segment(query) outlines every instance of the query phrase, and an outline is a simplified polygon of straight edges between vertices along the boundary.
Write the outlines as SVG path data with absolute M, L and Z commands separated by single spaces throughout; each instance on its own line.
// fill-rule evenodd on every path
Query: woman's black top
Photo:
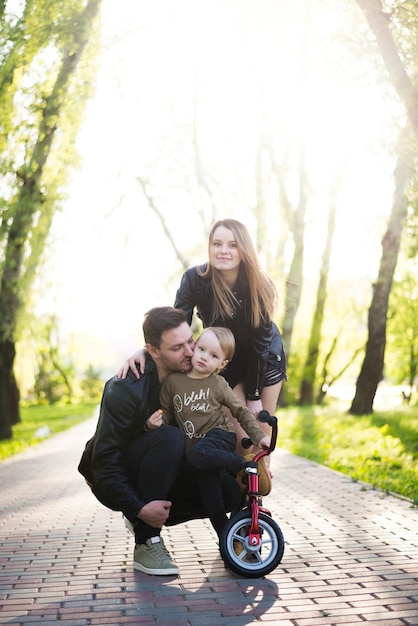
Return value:
M 251 326 L 251 303 L 249 287 L 242 279 L 238 280 L 233 290 L 237 303 L 231 317 L 218 317 L 214 320 L 214 297 L 210 278 L 204 278 L 198 274 L 198 266 L 189 269 L 183 274 L 179 288 L 176 295 L 174 306 L 185 311 L 191 325 L 194 309 L 203 323 L 203 327 L 214 326 L 223 326 L 229 328 L 235 337 L 236 347 L 234 357 L 221 373 L 233 389 L 239 382 L 244 382 L 245 390 L 247 399 L 256 400 L 260 399 L 264 385 L 265 373 L 267 365 L 279 366 L 285 367 L 283 344 L 280 333 L 276 325 L 270 321 L 264 321 L 257 327 Z M 201 266 L 203 271 L 206 266 Z

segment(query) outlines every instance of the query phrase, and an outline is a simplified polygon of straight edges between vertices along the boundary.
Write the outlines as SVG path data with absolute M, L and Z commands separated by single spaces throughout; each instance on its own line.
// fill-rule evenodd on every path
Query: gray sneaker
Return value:
M 173 575 L 179 573 L 179 568 L 172 560 L 170 555 L 165 546 L 162 538 L 158 536 L 147 539 L 145 544 L 136 545 L 134 552 L 134 560 L 133 565 L 134 569 L 139 570 L 145 573 L 153 575 Z

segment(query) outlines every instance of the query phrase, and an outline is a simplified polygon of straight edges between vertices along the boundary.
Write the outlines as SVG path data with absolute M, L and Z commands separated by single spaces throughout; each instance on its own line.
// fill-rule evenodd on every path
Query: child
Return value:
M 201 334 L 196 343 L 191 361 L 192 367 L 191 371 L 186 373 L 177 372 L 169 375 L 164 381 L 161 389 L 160 400 L 162 410 L 159 416 L 148 418 L 147 426 L 150 430 L 171 422 L 175 419 L 185 436 L 186 457 L 189 463 L 199 471 L 198 476 L 199 486 L 206 513 L 209 517 L 216 532 L 220 535 L 228 519 L 226 515 L 220 483 L 222 475 L 226 470 L 236 475 L 244 469 L 248 460 L 235 452 L 237 440 L 234 427 L 221 408 L 227 406 L 254 443 L 263 448 L 268 448 L 271 440 L 260 428 L 254 416 L 237 397 L 224 378 L 217 375 L 227 364 L 233 356 L 235 348 L 234 336 L 229 329 L 221 327 L 208 327 Z M 259 463 L 260 479 L 260 494 L 265 495 L 271 491 L 271 478 L 262 459 Z

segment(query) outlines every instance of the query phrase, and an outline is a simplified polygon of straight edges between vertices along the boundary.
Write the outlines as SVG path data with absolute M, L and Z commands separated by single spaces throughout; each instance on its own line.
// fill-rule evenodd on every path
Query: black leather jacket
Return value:
M 198 267 L 192 267 L 183 274 L 179 288 L 177 292 L 174 306 L 185 311 L 191 324 L 193 312 L 195 307 L 204 327 L 211 326 L 226 326 L 233 332 L 236 342 L 236 352 L 231 362 L 222 373 L 233 387 L 238 382 L 244 382 L 246 397 L 250 399 L 259 399 L 264 385 L 265 372 L 267 363 L 275 364 L 282 359 L 283 343 L 276 325 L 271 322 L 265 322 L 256 328 L 251 326 L 250 319 L 250 298 L 249 287 L 242 280 L 238 280 L 234 292 L 239 303 L 232 318 L 218 318 L 213 321 L 213 305 L 214 301 L 211 280 L 201 277 L 197 271 Z M 238 370 L 243 373 L 243 377 L 238 381 L 234 375 Z
M 145 504 L 128 480 L 124 455 L 125 448 L 130 441 L 144 433 L 144 425 L 149 416 L 159 408 L 160 383 L 154 363 L 148 355 L 146 362 L 145 373 L 138 379 L 129 371 L 125 380 L 112 377 L 105 385 L 96 432 L 87 443 L 78 468 L 92 488 L 93 492 L 100 501 L 111 509 L 122 511 L 128 519 L 135 519 L 139 511 Z

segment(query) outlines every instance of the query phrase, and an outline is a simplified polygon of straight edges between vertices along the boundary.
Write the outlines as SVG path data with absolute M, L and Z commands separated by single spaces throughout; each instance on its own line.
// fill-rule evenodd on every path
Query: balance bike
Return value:
M 232 515 L 221 535 L 219 545 L 222 558 L 229 569 L 244 577 L 261 577 L 273 571 L 281 561 L 284 551 L 284 537 L 278 524 L 272 519 L 270 511 L 262 506 L 261 497 L 258 490 L 258 473 L 256 467 L 248 467 L 245 469 L 247 476 L 246 505 L 238 514 Z M 263 457 L 272 453 L 276 445 L 277 433 L 277 418 L 263 409 L 258 416 L 259 421 L 268 423 L 272 428 L 271 444 L 268 450 L 263 450 L 256 454 L 253 460 L 255 464 Z M 252 445 L 252 441 L 246 439 L 247 446 Z

